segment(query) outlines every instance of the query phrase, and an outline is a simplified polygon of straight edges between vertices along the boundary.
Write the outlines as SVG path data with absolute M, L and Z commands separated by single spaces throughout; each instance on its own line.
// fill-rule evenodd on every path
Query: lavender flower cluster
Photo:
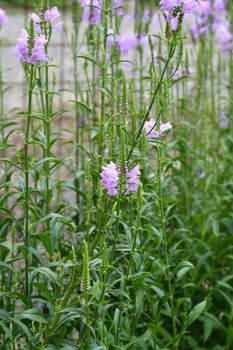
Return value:
M 31 53 L 29 49 L 29 35 L 26 29 L 22 29 L 21 33 L 18 39 L 16 47 L 16 54 L 19 59 L 24 63 L 28 63 L 34 65 L 39 62 L 45 62 L 49 59 L 45 52 L 45 45 L 47 41 L 44 35 L 39 35 L 34 38 L 34 45 L 31 51 Z
M 101 175 L 101 183 L 103 187 L 107 190 L 107 194 L 110 196 L 116 196 L 119 192 L 120 170 L 118 166 L 113 162 L 111 161 L 110 163 L 105 166 L 103 166 L 103 170 L 100 175 Z M 140 166 L 136 165 L 130 172 L 126 166 L 125 173 L 125 184 L 126 194 L 137 191 L 140 182 L 139 178 L 140 174 Z
M 195 0 L 161 0 L 160 3 L 161 8 L 164 12 L 166 16 L 166 21 L 171 24 L 173 30 L 176 31 L 178 28 L 179 22 L 183 16 L 183 15 L 187 14 L 194 13 L 195 10 L 197 6 L 197 1 Z
M 36 32 L 39 33 L 43 32 L 42 31 L 41 28 L 41 21 L 43 20 L 46 22 L 51 22 L 52 24 L 52 31 L 54 32 L 63 28 L 63 22 L 53 23 L 54 21 L 60 17 L 60 14 L 57 7 L 56 6 L 51 9 L 46 10 L 44 14 L 40 14 L 38 15 L 35 13 L 33 13 L 29 15 L 29 19 L 32 18 L 34 22 Z
M 30 64 L 34 65 L 40 62 L 44 63 L 48 61 L 48 56 L 46 53 L 45 46 L 48 41 L 46 38 L 45 34 L 42 34 L 41 24 L 44 20 L 45 23 L 50 22 L 51 24 L 52 32 L 62 28 L 63 24 L 62 22 L 56 23 L 51 23 L 55 20 L 61 16 L 56 6 L 51 9 L 46 10 L 44 14 L 38 14 L 33 13 L 29 15 L 29 21 L 33 20 L 36 33 L 33 39 L 33 47 L 29 47 L 30 41 L 30 37 L 29 33 L 27 29 L 22 29 L 21 33 L 19 36 L 16 47 L 16 55 L 21 62 Z
M 8 22 L 8 19 L 6 15 L 4 10 L 0 8 L 0 27 L 4 25 Z
M 199 40 L 201 36 L 208 37 L 211 33 L 215 34 L 215 38 L 222 47 L 223 53 L 229 52 L 233 47 L 233 36 L 230 27 L 230 23 L 227 17 L 227 13 L 226 8 L 227 4 L 227 0 L 200 0 L 198 8 L 196 11 L 196 16 L 195 23 L 193 23 L 191 29 L 193 36 L 195 40 Z
M 151 118 L 150 120 L 145 123 L 144 127 L 148 141 L 153 141 L 163 136 L 163 134 L 171 129 L 172 129 L 172 125 L 170 122 L 164 123 L 160 123 L 159 130 L 156 130 L 155 125 L 156 127 L 156 123 L 155 119 Z
M 93 25 L 97 25 L 101 20 L 101 16 L 103 3 L 103 0 L 80 0 L 80 4 L 83 9 L 83 20 Z M 124 13 L 124 9 L 122 8 L 123 0 L 114 0 L 112 3 L 112 8 L 117 10 L 117 15 L 121 17 Z

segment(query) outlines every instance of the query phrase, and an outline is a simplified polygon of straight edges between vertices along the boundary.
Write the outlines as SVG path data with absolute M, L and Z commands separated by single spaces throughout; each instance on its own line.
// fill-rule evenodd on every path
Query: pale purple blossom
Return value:
M 51 21 L 50 22 L 55 20 L 60 17 L 60 14 L 57 7 L 56 6 L 51 9 L 46 10 L 44 16 L 45 21 L 47 22 Z
M 47 41 L 45 38 L 45 36 L 40 34 L 35 36 L 34 41 L 34 45 L 31 50 L 31 52 L 29 52 L 29 46 L 28 48 L 29 41 L 29 37 L 28 32 L 24 29 L 22 29 L 21 33 L 19 36 L 16 47 L 16 55 L 20 61 L 24 63 L 28 63 L 34 65 L 37 63 L 42 62 L 46 62 L 48 61 L 48 57 L 45 52 L 45 45 Z
M 21 61 L 25 63 L 28 62 L 28 44 L 29 36 L 26 30 L 24 29 L 22 29 L 21 33 L 19 36 L 16 47 L 16 55 Z
M 150 19 L 150 11 L 147 7 L 144 11 L 143 17 L 143 21 L 145 24 L 149 23 Z
M 219 121 L 219 127 L 222 129 L 227 129 L 229 126 L 229 121 L 225 112 L 221 112 L 220 114 Z
M 205 171 L 202 171 L 199 175 L 199 179 L 204 179 L 206 175 Z
M 101 183 L 103 187 L 107 190 L 108 195 L 113 196 L 117 195 L 118 193 L 119 173 L 119 172 L 115 163 L 111 161 L 110 163 L 105 166 L 101 167 L 103 168 L 103 170 L 100 175 L 101 175 Z
M 155 49 L 153 54 L 154 64 L 158 64 L 158 51 L 156 50 Z
M 166 122 L 168 123 L 160 123 L 160 130 L 159 132 L 160 136 L 167 131 L 168 131 L 173 128 L 172 127 L 172 126 L 171 122 Z
M 156 128 L 156 123 L 155 119 L 151 118 L 150 120 L 145 123 L 144 127 L 148 141 L 153 141 L 156 139 L 160 138 L 164 133 L 168 131 L 172 128 L 172 124 L 170 122 L 164 123 L 160 123 L 160 126 L 158 130 Z
M 41 18 L 35 13 L 31 13 L 30 15 L 29 13 L 29 18 L 28 22 L 29 24 L 31 19 L 32 19 L 34 23 L 35 30 L 37 33 L 41 33 L 41 26 L 40 28 Z
M 105 166 L 102 167 L 102 171 L 100 175 L 101 177 L 101 183 L 103 187 L 107 190 L 107 194 L 110 196 L 116 196 L 119 192 L 119 188 L 118 190 L 119 185 L 120 175 L 120 167 L 115 164 L 115 163 L 111 161 L 110 163 Z M 126 166 L 125 173 L 125 186 L 126 194 L 137 191 L 140 182 L 139 178 L 140 174 L 140 166 L 136 165 L 130 172 Z
M 144 126 L 144 130 L 145 128 L 146 135 L 149 141 L 153 141 L 155 139 L 159 138 L 159 133 L 155 128 L 156 124 L 155 119 L 153 119 L 151 118 L 148 122 L 147 120 Z
M 114 0 L 113 3 L 113 7 L 116 8 L 117 8 L 117 14 L 118 16 L 122 16 L 124 13 L 125 12 L 123 6 L 122 8 L 123 4 L 123 0 Z
M 8 17 L 7 17 L 5 12 L 4 10 L 0 8 L 0 26 L 1 26 L 5 25 L 8 21 Z
M 127 56 L 131 50 L 135 49 L 137 45 L 137 35 L 134 33 L 127 33 L 120 36 L 119 34 L 116 38 L 116 40 L 117 48 L 120 49 L 122 56 Z
M 138 191 L 137 190 L 140 183 L 139 176 L 140 178 L 140 165 L 137 165 L 130 171 L 129 172 L 127 167 L 126 170 L 126 193 Z
M 97 25 L 101 20 L 101 16 L 102 0 L 82 0 L 80 3 L 80 4 L 83 8 L 83 20 L 90 23 L 90 24 Z M 92 9 L 91 7 L 92 4 Z
M 192 24 L 191 29 L 193 36 L 195 40 L 199 40 L 200 37 L 204 35 L 204 36 L 208 37 L 210 33 L 215 36 L 216 41 L 221 45 L 223 53 L 227 53 L 233 49 L 233 36 L 230 29 L 230 23 L 227 17 L 226 4 L 226 0 L 199 0 L 198 5 L 196 9 L 196 18 L 195 23 Z
M 28 59 L 28 63 L 35 64 L 39 62 L 45 62 L 48 60 L 48 56 L 45 53 L 45 45 L 47 42 L 44 35 L 39 35 L 35 37 L 34 42 L 34 46 L 32 49 L 31 55 Z
M 54 23 L 52 27 L 53 32 L 55 32 L 63 29 L 64 23 L 65 22 L 57 22 L 59 23 Z
M 175 31 L 178 29 L 179 19 L 179 12 L 176 16 L 171 19 L 171 22 L 172 30 Z
M 144 47 L 149 47 L 148 35 L 140 34 L 138 40 L 138 42 L 139 46 Z
M 60 12 L 59 12 L 57 7 L 56 6 L 52 8 L 45 11 L 44 16 L 45 23 L 46 22 L 53 22 L 59 18 L 60 16 Z M 62 29 L 64 24 L 64 22 L 58 22 L 56 23 L 52 23 L 52 31 L 55 32 Z
M 109 28 L 108 30 L 107 41 L 107 47 L 112 48 L 113 45 L 115 41 L 116 36 L 113 29 Z
M 197 0 L 161 0 L 160 3 L 161 8 L 164 13 L 165 13 L 166 17 L 166 22 L 171 23 L 172 29 L 173 31 L 177 31 L 179 23 L 179 19 L 184 15 L 182 14 L 189 14 L 194 12 L 196 8 L 197 4 Z
M 154 13 L 154 14 L 152 18 L 152 22 L 153 24 L 157 24 L 159 21 L 159 17 L 158 13 Z
M 230 31 L 230 29 L 226 24 L 222 24 L 218 26 L 216 30 L 216 37 L 219 43 L 221 44 L 223 52 L 225 53 L 232 49 L 233 47 L 233 35 Z

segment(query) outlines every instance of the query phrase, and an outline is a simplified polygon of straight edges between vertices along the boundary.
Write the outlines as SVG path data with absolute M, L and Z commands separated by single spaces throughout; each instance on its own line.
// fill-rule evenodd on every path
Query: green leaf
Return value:
M 32 278 L 38 273 L 44 274 L 51 282 L 58 284 L 58 281 L 57 274 L 51 270 L 47 267 L 38 267 L 40 268 L 35 268 L 32 273 L 33 277 Z
M 206 306 L 207 301 L 205 300 L 195 306 L 188 315 L 187 319 L 184 324 L 184 326 L 183 326 L 179 336 L 179 342 L 180 342 L 186 330 L 194 321 L 198 319 L 198 318 L 203 312 Z
M 48 322 L 38 310 L 39 309 L 29 309 L 19 314 L 19 318 L 26 319 L 24 318 L 29 319 L 36 322 L 43 323 L 48 323 Z
M 191 312 L 189 313 L 187 322 L 187 326 L 186 328 L 190 326 L 202 313 L 204 310 L 206 306 L 207 301 L 205 300 L 195 306 Z

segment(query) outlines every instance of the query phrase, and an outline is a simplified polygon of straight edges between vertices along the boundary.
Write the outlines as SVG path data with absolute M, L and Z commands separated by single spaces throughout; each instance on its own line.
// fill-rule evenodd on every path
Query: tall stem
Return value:
M 142 122 L 134 140 L 128 155 L 127 159 L 129 160 L 133 152 L 142 133 L 143 128 L 151 111 L 155 101 L 155 99 L 160 89 L 164 82 L 164 77 L 168 67 L 171 60 L 174 55 L 176 49 L 176 45 L 175 44 L 171 44 L 171 46 L 169 52 L 168 58 L 165 64 L 164 68 L 162 72 L 158 83 L 155 89 L 149 105 L 145 114 L 143 118 Z
M 103 39 L 102 60 L 102 81 L 101 88 L 102 86 L 101 95 L 101 107 L 100 128 L 100 142 L 99 146 L 100 150 L 100 166 L 102 166 L 103 157 L 104 153 L 104 133 L 105 113 L 105 93 L 107 77 L 106 55 L 107 43 L 108 23 L 108 0 L 104 0 L 103 3 L 103 17 L 104 35 Z
M 48 63 L 46 63 L 45 70 L 45 113 L 46 111 L 44 126 L 44 133 L 46 138 L 46 142 L 44 155 L 45 159 L 49 158 L 50 152 L 50 135 L 51 131 L 50 118 L 50 111 L 49 90 L 49 68 Z M 50 211 L 50 191 L 51 193 L 50 186 L 50 162 L 46 159 L 45 166 L 45 215 L 48 215 Z M 48 43 L 45 48 L 45 51 L 47 55 L 48 53 Z M 49 225 L 47 221 L 47 229 L 49 232 Z
M 176 319 L 175 321 L 176 315 L 174 306 L 173 291 L 172 292 L 171 276 L 169 263 L 168 252 L 168 244 L 167 239 L 166 224 L 166 220 L 164 212 L 164 200 L 163 196 L 162 179 L 162 145 L 158 145 L 157 147 L 158 165 L 158 180 L 159 200 L 160 214 L 161 218 L 162 230 L 164 246 L 166 276 L 168 284 L 168 290 L 171 310 L 172 322 L 173 333 L 174 341 L 173 340 L 174 348 L 176 350 L 178 350 L 177 329 L 176 328 Z
M 33 83 L 34 68 L 31 64 L 29 75 L 29 81 L 28 104 L 28 110 L 27 117 L 26 130 L 24 142 L 24 167 L 25 189 L 25 196 L 24 215 L 25 219 L 24 232 L 24 236 L 26 249 L 25 262 L 25 274 L 26 296 L 26 305 L 28 309 L 31 303 L 30 292 L 29 272 L 30 262 L 30 224 L 29 220 L 30 212 L 30 200 L 29 177 L 29 169 L 30 165 L 28 157 L 29 141 L 29 136 L 31 120 L 32 108 Z

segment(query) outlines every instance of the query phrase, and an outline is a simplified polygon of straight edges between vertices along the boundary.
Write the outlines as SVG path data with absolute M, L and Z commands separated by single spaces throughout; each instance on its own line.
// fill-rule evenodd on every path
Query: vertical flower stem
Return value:
M 78 64 L 77 60 L 78 48 L 79 26 L 79 14 L 80 8 L 77 0 L 72 0 L 72 15 L 73 31 L 71 41 L 72 56 L 74 76 L 74 95 L 76 103 L 79 97 L 78 90 L 79 86 L 78 79 Z M 75 174 L 74 178 L 76 191 L 76 202 L 78 206 L 80 199 L 79 189 L 80 187 L 80 180 L 76 174 L 80 169 L 79 158 L 80 160 L 79 153 L 80 155 L 78 148 L 80 127 L 79 126 L 79 118 L 80 116 L 77 104 L 75 104 L 75 160 Z M 79 224 L 79 216 L 77 213 L 76 218 L 76 223 Z
M 176 44 L 171 44 L 169 51 L 168 59 L 167 60 L 164 67 L 157 85 L 156 86 L 152 97 L 146 112 L 144 116 L 141 124 L 132 144 L 130 151 L 129 151 L 127 159 L 129 160 L 130 159 L 136 145 L 142 133 L 143 129 L 143 128 L 150 113 L 154 104 L 156 97 L 162 86 L 164 82 L 164 77 L 165 75 L 170 62 L 175 53 L 176 49 Z
M 50 152 L 50 136 L 51 130 L 50 115 L 50 111 L 49 90 L 49 67 L 48 63 L 46 63 L 45 68 L 45 112 L 44 133 L 46 138 L 46 142 L 44 156 L 47 159 L 45 163 L 45 213 L 46 217 L 49 214 L 50 210 L 50 191 L 51 193 L 50 186 L 50 163 L 47 158 L 49 158 Z M 45 46 L 45 50 L 46 56 L 48 53 L 48 44 L 46 44 Z M 47 220 L 47 232 L 49 232 L 49 223 Z
M 105 93 L 107 77 L 107 66 L 106 55 L 107 43 L 108 23 L 108 0 L 103 0 L 103 20 L 104 34 L 103 38 L 102 59 L 102 78 L 101 89 L 102 87 L 101 94 L 101 106 L 100 127 L 100 139 L 99 143 L 100 155 L 100 166 L 102 166 L 104 151 L 104 133 L 105 113 Z
M 29 308 L 31 303 L 30 290 L 29 274 L 30 260 L 30 221 L 29 223 L 30 217 L 30 200 L 29 177 L 29 170 L 30 166 L 28 154 L 29 146 L 29 136 L 31 120 L 32 108 L 32 100 L 34 80 L 34 67 L 32 64 L 30 67 L 29 75 L 28 90 L 29 88 L 28 95 L 28 111 L 27 116 L 26 131 L 24 141 L 24 167 L 25 189 L 25 193 L 24 216 L 25 217 L 24 236 L 26 249 L 25 264 L 25 276 L 26 298 L 26 307 Z
M 111 261 L 113 267 L 113 259 L 114 261 L 116 247 L 117 241 L 119 234 L 120 217 L 120 207 L 122 195 L 121 192 L 118 196 L 117 203 L 117 213 L 115 231 L 113 246 L 111 256 Z
M 139 197 L 137 201 L 137 210 L 136 225 L 137 226 L 132 228 L 133 234 L 132 251 L 131 249 L 129 261 L 126 273 L 124 280 L 123 288 L 123 292 L 125 292 L 127 287 L 127 283 L 129 275 L 130 270 L 132 267 L 132 275 L 133 275 L 135 271 L 134 272 L 133 256 L 135 251 L 137 239 L 139 232 L 141 228 L 141 222 L 140 211 L 142 204 L 142 200 L 141 191 L 140 189 L 139 196 Z M 119 310 L 119 314 L 117 326 L 116 335 L 116 345 L 118 345 L 121 322 L 122 315 L 123 309 L 123 297 L 121 293 L 121 296 Z M 131 334 L 133 337 L 134 332 L 134 328 L 135 324 L 133 320 L 131 330 Z
M 1 62 L 1 56 L 0 58 L 0 118 L 1 118 L 0 122 L 4 121 L 3 120 L 2 117 L 3 119 L 3 112 L 4 114 L 3 105 L 4 90 L 3 87 L 3 74 Z M 1 129 L 1 133 L 2 143 L 4 140 L 4 128 Z
M 178 340 L 177 335 L 176 320 L 176 315 L 175 311 L 173 294 L 171 280 L 171 275 L 169 263 L 168 252 L 168 244 L 167 239 L 166 224 L 166 220 L 164 212 L 164 200 L 163 196 L 162 179 L 162 168 L 163 146 L 162 144 L 157 146 L 156 148 L 158 160 L 158 180 L 159 202 L 160 214 L 161 218 L 162 230 L 164 244 L 165 262 L 165 267 L 166 271 L 165 271 L 168 284 L 168 291 L 170 303 L 172 320 L 173 335 L 174 339 L 173 343 L 174 347 L 175 350 L 178 350 Z

